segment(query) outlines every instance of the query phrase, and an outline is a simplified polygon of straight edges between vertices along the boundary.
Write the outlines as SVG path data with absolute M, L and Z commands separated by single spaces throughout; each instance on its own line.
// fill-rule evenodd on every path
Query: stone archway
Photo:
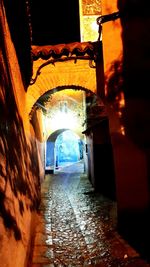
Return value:
M 46 151 L 45 159 L 46 157 L 45 172 L 48 173 L 53 173 L 61 167 L 81 160 L 82 158 L 85 162 L 85 159 L 83 155 L 84 145 L 84 140 L 80 139 L 80 137 L 72 131 L 68 129 L 61 129 L 52 133 L 48 138 L 46 144 Z M 61 147 L 65 147 L 65 151 L 61 151 L 62 153 L 60 156 L 60 148 L 63 148 Z M 81 157 L 80 143 L 82 143 L 82 155 Z M 63 137 L 61 141 L 60 142 L 60 137 Z M 66 142 L 66 136 L 68 140 Z M 65 133 L 65 137 L 64 139 L 64 135 Z M 74 145 L 74 149 L 73 151 L 73 147 Z
M 55 143 L 58 136 L 65 131 L 67 130 L 65 129 L 61 129 L 59 130 L 58 130 L 52 133 L 48 138 L 46 142 L 45 153 L 45 160 L 46 158 L 45 165 L 45 172 L 48 173 L 54 173 L 55 165 L 55 152 L 54 154 L 55 147 Z

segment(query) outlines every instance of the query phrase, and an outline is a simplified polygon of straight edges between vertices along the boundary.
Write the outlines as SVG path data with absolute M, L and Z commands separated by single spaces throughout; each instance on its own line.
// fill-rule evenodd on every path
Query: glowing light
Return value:
M 97 16 L 83 16 L 82 19 L 82 42 L 84 42 L 85 40 L 85 42 L 90 40 L 91 41 L 96 41 L 98 38 L 98 27 L 99 27 L 97 23 L 96 22 Z
M 125 127 L 123 126 L 121 126 L 120 130 L 121 134 L 125 136 Z
M 97 21 L 93 21 L 91 24 L 91 29 L 94 31 L 96 31 L 97 36 L 98 34 L 99 25 L 95 22 Z
M 122 116 L 122 112 L 120 111 L 118 111 L 118 115 L 120 119 Z
M 121 108 L 125 107 L 125 100 L 124 93 L 122 91 L 120 94 L 119 105 L 120 109 Z
M 52 118 L 48 118 L 46 123 L 48 128 L 54 131 L 58 129 L 67 128 L 73 130 L 75 130 L 78 126 L 78 121 L 76 115 L 72 112 L 70 111 L 66 113 L 65 112 L 57 111 Z

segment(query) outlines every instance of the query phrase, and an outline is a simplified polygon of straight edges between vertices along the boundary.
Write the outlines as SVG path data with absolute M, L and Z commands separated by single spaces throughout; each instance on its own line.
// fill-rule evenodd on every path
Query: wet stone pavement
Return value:
M 81 267 L 85 266 L 110 267 L 148 267 L 150 265 L 143 261 L 135 250 L 126 243 L 117 232 L 116 225 L 117 218 L 116 213 L 116 203 L 104 197 L 98 193 L 94 192 L 92 187 L 86 176 L 83 172 L 83 167 L 81 162 L 64 168 L 56 174 L 46 175 L 45 179 L 42 185 L 42 199 L 39 213 L 36 219 L 36 231 L 31 262 L 28 267 Z

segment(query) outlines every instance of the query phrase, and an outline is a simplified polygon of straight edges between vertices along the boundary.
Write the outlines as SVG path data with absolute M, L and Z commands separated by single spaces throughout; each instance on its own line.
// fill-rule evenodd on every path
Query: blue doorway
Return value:
M 79 136 L 77 135 L 73 132 L 69 130 L 67 130 L 58 135 L 55 144 L 55 160 L 56 164 L 55 165 L 56 169 L 58 169 L 61 167 L 69 165 L 79 161 L 82 159 L 83 159 L 83 143 Z

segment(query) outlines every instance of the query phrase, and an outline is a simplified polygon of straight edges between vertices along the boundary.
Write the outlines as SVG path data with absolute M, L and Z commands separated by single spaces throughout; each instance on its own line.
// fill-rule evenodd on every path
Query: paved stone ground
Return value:
M 47 175 L 42 186 L 42 200 L 40 210 L 37 219 L 36 232 L 31 263 L 28 267 L 84 267 L 88 266 L 107 267 L 146 267 L 150 266 L 143 261 L 135 250 L 128 245 L 119 235 L 116 230 L 116 203 L 113 202 L 97 193 L 94 192 L 92 187 L 83 171 L 83 167 L 81 162 L 64 168 L 55 175 Z

